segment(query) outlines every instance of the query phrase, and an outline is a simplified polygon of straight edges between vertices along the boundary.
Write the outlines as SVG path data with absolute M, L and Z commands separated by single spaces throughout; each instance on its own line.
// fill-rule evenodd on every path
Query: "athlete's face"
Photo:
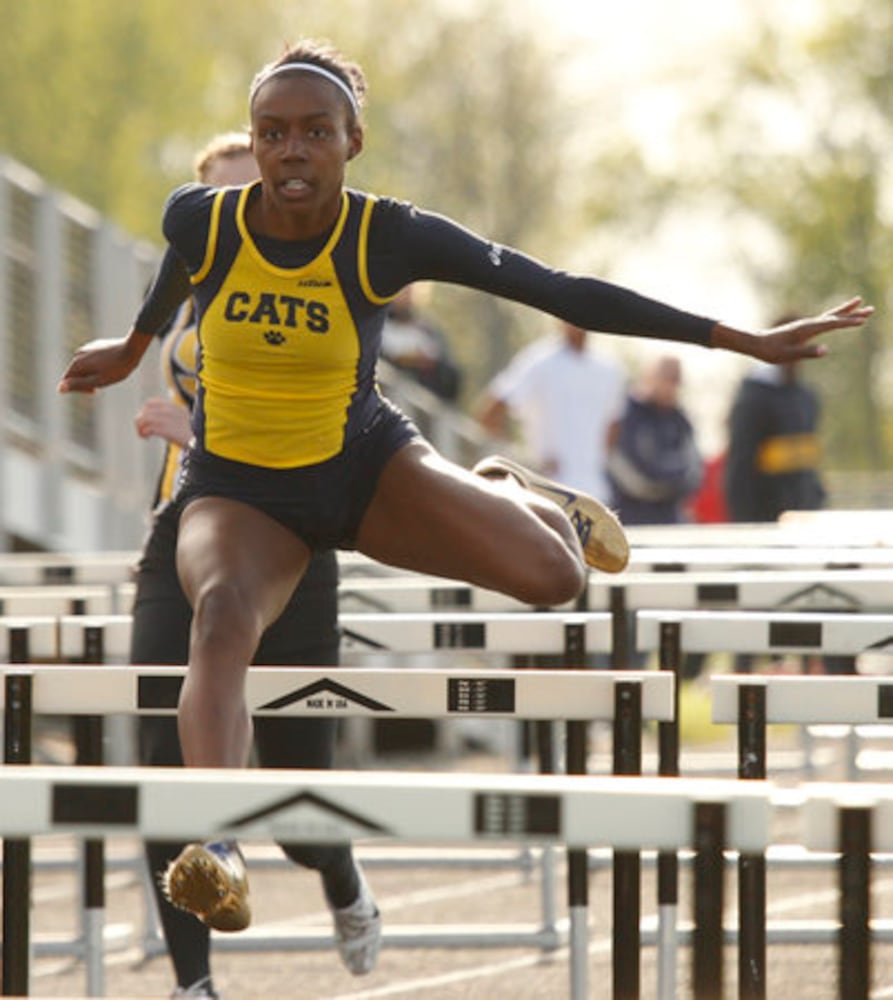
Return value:
M 265 221 L 272 222 L 269 213 L 292 222 L 299 216 L 308 228 L 329 226 L 338 214 L 346 164 L 362 149 L 362 130 L 354 120 L 344 97 L 331 82 L 308 73 L 297 72 L 273 78 L 262 85 L 256 93 L 252 109 L 252 148 L 262 177 Z

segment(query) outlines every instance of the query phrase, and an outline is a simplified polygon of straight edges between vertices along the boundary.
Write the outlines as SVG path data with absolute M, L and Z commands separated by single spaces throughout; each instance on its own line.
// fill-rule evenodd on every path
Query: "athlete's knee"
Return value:
M 244 638 L 251 637 L 258 641 L 262 632 L 259 613 L 237 585 L 224 579 L 202 585 L 195 597 L 193 612 L 193 634 L 200 638 L 215 636 L 221 638 L 232 635 Z
M 574 552 L 559 541 L 543 547 L 537 558 L 529 562 L 524 569 L 524 578 L 521 582 L 521 592 L 517 596 L 528 604 L 548 607 L 562 604 L 576 599 L 585 588 L 587 577 L 585 565 Z

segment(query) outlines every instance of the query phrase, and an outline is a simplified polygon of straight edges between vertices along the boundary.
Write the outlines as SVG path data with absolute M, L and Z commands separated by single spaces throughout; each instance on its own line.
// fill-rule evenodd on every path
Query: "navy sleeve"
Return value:
M 162 228 L 165 237 L 182 259 L 191 275 L 199 270 L 204 260 L 214 198 L 219 189 L 192 182 L 179 187 L 171 193 L 163 211 Z
M 434 280 L 462 285 L 522 303 L 589 330 L 677 341 L 707 346 L 715 320 L 674 308 L 628 289 L 597 278 L 559 271 L 510 247 L 490 242 L 447 218 L 403 202 L 382 198 L 374 207 L 369 238 L 369 276 L 374 292 L 384 297 L 393 295 L 403 286 L 417 280 Z
M 168 248 L 149 289 L 146 297 L 134 322 L 134 328 L 140 332 L 161 335 L 165 333 L 178 309 L 191 293 L 192 289 L 188 274 L 182 260 L 172 249 Z
M 176 311 L 192 292 L 189 276 L 200 268 L 203 262 L 210 223 L 210 213 L 216 189 L 190 182 L 174 190 L 168 199 L 163 212 L 162 228 L 169 245 L 158 271 L 134 323 L 135 328 L 145 333 L 161 334 L 168 326 Z

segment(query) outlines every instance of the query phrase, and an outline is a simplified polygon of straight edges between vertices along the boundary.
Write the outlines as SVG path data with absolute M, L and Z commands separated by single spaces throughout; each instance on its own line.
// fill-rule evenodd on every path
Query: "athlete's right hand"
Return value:
M 123 380 L 136 368 L 151 338 L 147 335 L 137 334 L 133 330 L 127 337 L 119 339 L 94 340 L 79 348 L 60 379 L 57 389 L 60 393 L 75 392 L 93 393 L 97 389 Z

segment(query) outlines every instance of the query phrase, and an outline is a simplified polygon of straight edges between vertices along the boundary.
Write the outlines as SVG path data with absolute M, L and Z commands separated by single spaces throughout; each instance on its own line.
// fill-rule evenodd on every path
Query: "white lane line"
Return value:
M 526 887 L 518 872 L 500 874 L 484 879 L 477 878 L 426 889 L 419 889 L 404 893 L 382 896 L 374 893 L 378 905 L 386 919 L 400 908 L 430 904 L 500 890 Z M 331 921 L 331 912 L 327 909 L 271 922 L 265 922 L 261 928 L 265 930 L 280 928 L 286 929 L 295 925 L 304 926 L 330 925 Z
M 401 982 L 371 989 L 337 995 L 330 1000 L 372 1000 L 404 994 L 423 995 L 422 991 L 442 986 L 447 986 L 476 979 L 483 979 L 546 964 L 556 964 L 569 959 L 569 948 L 563 947 L 544 956 L 540 953 L 529 954 L 509 960 Z M 588 956 L 609 954 L 613 945 L 609 936 L 593 941 L 587 948 Z

